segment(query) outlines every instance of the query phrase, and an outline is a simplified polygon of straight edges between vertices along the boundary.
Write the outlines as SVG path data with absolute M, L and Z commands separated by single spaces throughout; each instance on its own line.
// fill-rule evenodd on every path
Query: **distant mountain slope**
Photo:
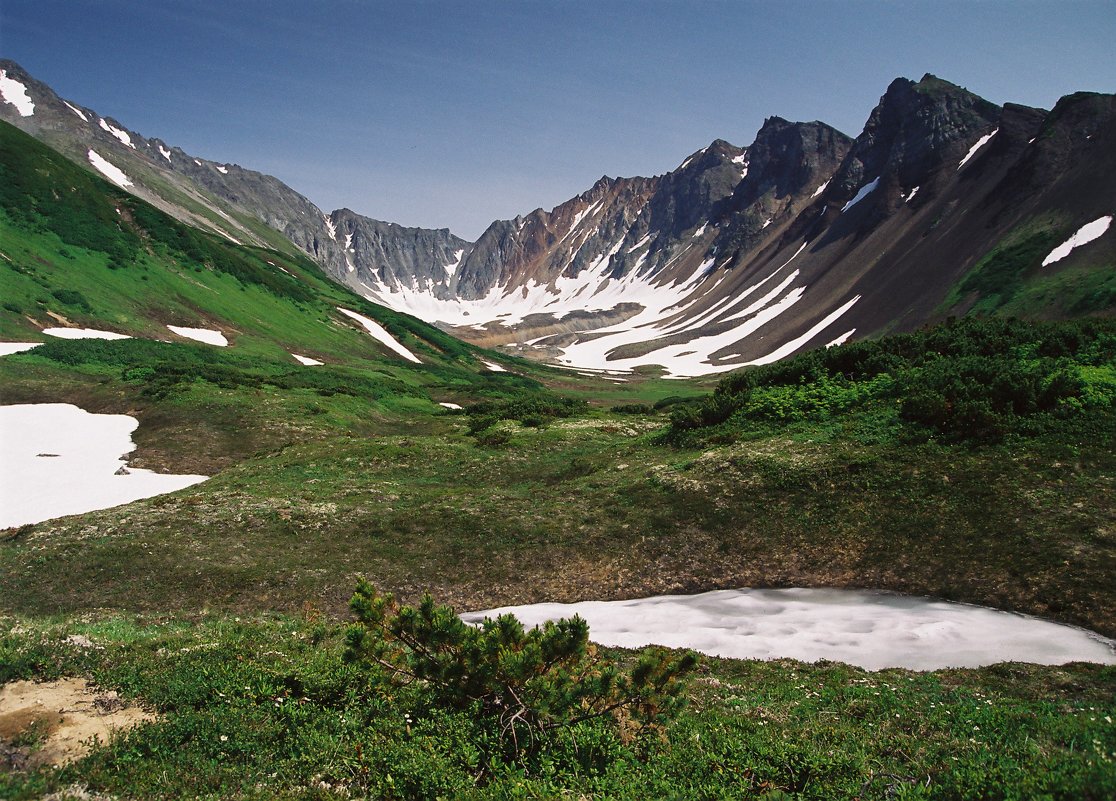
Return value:
M 1009 104 L 1002 108 L 933 75 L 892 81 L 855 141 L 821 122 L 799 123 L 770 117 L 747 148 L 716 140 L 664 176 L 601 179 L 588 191 L 552 209 L 493 223 L 474 244 L 444 230 L 416 229 L 375 221 L 345 209 L 327 214 L 272 177 L 195 158 L 61 99 L 9 61 L 0 65 L 24 94 L 0 102 L 0 115 L 186 221 L 238 240 L 309 254 L 331 276 L 372 301 L 415 315 L 476 344 L 498 346 L 571 367 L 626 371 L 642 365 L 661 365 L 669 375 L 702 375 L 783 358 L 803 349 L 910 328 L 951 315 L 994 312 L 1054 318 L 1111 311 L 1116 305 L 1116 238 L 1107 231 L 1116 205 L 1114 97 L 1084 93 L 1065 97 L 1052 112 Z M 1067 255 L 1054 261 L 1050 253 L 1065 242 Z
M 148 203 L 84 169 L 10 125 L 0 122 L 0 288 L 0 339 L 8 341 L 45 341 L 43 330 L 90 328 L 142 339 L 185 342 L 198 338 L 227 343 L 229 351 L 297 366 L 311 360 L 337 365 L 424 369 L 453 367 L 468 373 L 486 370 L 470 348 L 422 321 L 371 304 L 328 279 L 308 257 L 239 245 L 176 221 Z
M 1036 317 L 1063 317 L 1109 311 L 1116 305 L 1115 238 L 1104 232 L 1060 261 L 1044 263 L 1051 251 L 1087 224 L 1084 239 L 1105 227 L 1116 205 L 1113 96 L 1081 94 L 1064 98 L 1052 112 L 1010 104 L 1003 108 L 929 74 L 917 82 L 899 78 L 890 85 L 855 141 L 824 125 L 769 119 L 747 149 L 718 140 L 685 160 L 677 170 L 657 178 L 601 179 L 589 191 L 551 210 L 493 224 L 478 241 L 419 278 L 366 270 L 360 257 L 354 261 L 359 290 L 382 303 L 453 327 L 460 336 L 487 344 L 517 345 L 520 351 L 581 368 L 628 370 L 643 364 L 661 364 L 672 375 L 698 375 L 774 361 L 804 349 L 920 325 L 952 314 L 998 311 Z
M 315 204 L 274 177 L 234 164 L 223 164 L 193 155 L 158 138 L 147 138 L 114 119 L 103 117 L 93 110 L 59 97 L 50 87 L 32 77 L 15 62 L 0 59 L 0 73 L 17 103 L 0 91 L 0 118 L 32 135 L 86 168 L 94 169 L 112 181 L 179 220 L 239 243 L 275 248 L 290 254 L 308 254 L 339 281 L 345 278 L 353 247 L 370 265 L 384 263 L 417 269 L 416 258 L 424 265 L 426 260 L 468 245 L 444 230 L 419 233 L 435 242 L 431 251 L 415 250 L 414 230 L 339 211 L 327 216 Z M 334 226 L 343 220 L 353 224 L 353 239 L 346 243 Z M 375 228 L 378 234 L 365 238 L 364 233 Z M 437 242 L 447 243 L 438 251 Z

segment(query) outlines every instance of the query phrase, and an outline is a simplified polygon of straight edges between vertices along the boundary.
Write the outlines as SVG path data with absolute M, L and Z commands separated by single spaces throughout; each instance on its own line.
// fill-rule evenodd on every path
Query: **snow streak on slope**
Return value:
M 419 359 L 410 351 L 391 336 L 384 328 L 374 321 L 358 313 L 337 306 L 338 311 L 361 324 L 369 334 L 393 351 L 412 362 L 421 363 Z
M 291 353 L 292 357 L 295 359 L 301 364 L 305 366 L 319 366 L 323 365 L 323 362 L 315 359 L 297 354 Z
M 24 117 L 32 116 L 34 112 L 34 104 L 27 92 L 25 87 L 21 82 L 7 76 L 6 70 L 0 70 L 0 96 L 6 102 L 14 106 L 20 115 Z
M 86 328 L 69 328 L 53 327 L 43 329 L 43 333 L 55 337 L 65 339 L 103 339 L 110 340 L 131 338 L 129 336 L 115 332 Z
M 79 109 L 68 102 L 63 100 L 62 102 L 72 111 L 85 122 L 88 122 L 88 119 L 84 112 Z
M 868 195 L 877 188 L 880 179 L 878 177 L 862 187 L 857 193 L 854 198 L 849 201 L 842 207 L 841 212 L 844 213 L 856 205 Z
M 167 328 L 173 332 L 183 337 L 220 347 L 226 347 L 229 343 L 225 336 L 219 331 L 211 329 L 175 326 L 167 324 Z
M 131 181 L 124 172 L 112 164 L 102 157 L 92 149 L 89 149 L 87 156 L 92 166 L 104 175 L 108 179 L 122 188 L 126 188 L 133 185 Z
M 129 134 L 125 131 L 109 124 L 103 118 L 98 121 L 101 128 L 112 135 L 125 145 L 135 149 L 135 146 L 132 142 Z
M 966 155 L 958 165 L 957 170 L 961 169 L 981 148 L 997 134 L 999 129 L 997 128 L 979 139 L 970 149 Z
M 1097 239 L 1105 233 L 1111 225 L 1113 217 L 1109 215 L 1097 219 L 1081 227 L 1067 240 L 1050 252 L 1042 263 L 1044 267 L 1061 260 L 1070 254 L 1073 249 Z

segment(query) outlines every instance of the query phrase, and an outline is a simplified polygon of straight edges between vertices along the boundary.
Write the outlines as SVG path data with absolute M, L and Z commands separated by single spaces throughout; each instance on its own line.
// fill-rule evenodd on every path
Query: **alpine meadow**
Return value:
M 275 176 L 187 151 L 60 94 L 12 59 L 0 61 L 0 799 L 1114 799 L 1116 791 L 1116 94 L 1072 91 L 1047 108 L 992 102 L 935 74 L 886 82 L 860 133 L 768 115 L 748 146 L 717 138 L 654 177 L 602 177 L 568 200 L 492 222 L 474 239 L 321 207 Z M 509 140 L 529 122 L 506 119 Z

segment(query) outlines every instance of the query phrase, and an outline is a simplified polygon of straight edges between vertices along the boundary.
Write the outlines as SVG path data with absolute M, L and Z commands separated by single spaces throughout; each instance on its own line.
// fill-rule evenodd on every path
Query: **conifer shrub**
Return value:
M 527 629 L 514 615 L 506 614 L 474 626 L 464 623 L 450 606 L 436 604 L 427 594 L 417 606 L 399 605 L 390 593 L 381 593 L 367 581 L 361 580 L 349 605 L 357 619 L 347 632 L 346 661 L 379 666 L 394 683 L 418 685 L 435 708 L 469 713 L 486 729 L 503 759 L 523 764 L 561 732 L 566 734 L 587 721 L 606 721 L 625 736 L 663 728 L 685 704 L 686 677 L 699 663 L 694 652 L 677 653 L 661 648 L 646 648 L 628 669 L 602 656 L 588 640 L 588 624 L 578 616 Z

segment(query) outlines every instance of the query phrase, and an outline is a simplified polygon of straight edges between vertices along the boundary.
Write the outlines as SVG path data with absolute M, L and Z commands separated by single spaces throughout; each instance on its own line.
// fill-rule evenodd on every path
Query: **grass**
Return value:
M 663 736 L 627 741 L 606 723 L 583 725 L 550 740 L 528 763 L 482 766 L 486 734 L 469 715 L 432 706 L 416 688 L 384 685 L 375 672 L 341 662 L 341 629 L 311 614 L 295 617 L 217 618 L 190 624 L 111 617 L 92 621 L 11 619 L 0 644 L 5 679 L 81 674 L 159 712 L 160 720 L 119 737 L 68 768 L 0 775 L 0 791 L 13 801 L 75 786 L 120 797 L 169 798 L 550 798 L 554 797 L 651 798 L 795 797 L 800 798 L 1107 798 L 1116 790 L 1116 729 L 1111 725 L 1116 669 L 1083 664 L 1052 668 L 1007 664 L 976 670 L 867 672 L 835 663 L 764 662 L 706 659 L 688 693 L 690 705 Z M 79 632 L 97 646 L 78 649 L 63 638 Z M 627 652 L 612 651 L 620 662 L 631 658 Z
M 710 450 L 673 448 L 657 442 L 658 420 L 597 413 L 533 428 L 509 423 L 509 442 L 494 448 L 478 444 L 459 415 L 416 417 L 409 431 L 332 433 L 326 428 L 228 468 L 201 486 L 125 507 L 26 527 L 0 547 L 0 572 L 10 587 L 4 606 L 24 614 L 75 612 L 90 606 L 146 612 L 298 610 L 306 602 L 339 613 L 359 573 L 413 601 L 426 588 L 464 609 L 552 599 L 613 598 L 738 586 L 830 586 L 875 587 L 993 605 L 1116 633 L 1113 520 L 1112 441 L 1020 442 L 974 448 L 937 443 L 857 445 L 825 431 L 762 438 Z M 310 425 L 339 416 L 336 399 L 322 399 L 329 413 L 307 416 Z

